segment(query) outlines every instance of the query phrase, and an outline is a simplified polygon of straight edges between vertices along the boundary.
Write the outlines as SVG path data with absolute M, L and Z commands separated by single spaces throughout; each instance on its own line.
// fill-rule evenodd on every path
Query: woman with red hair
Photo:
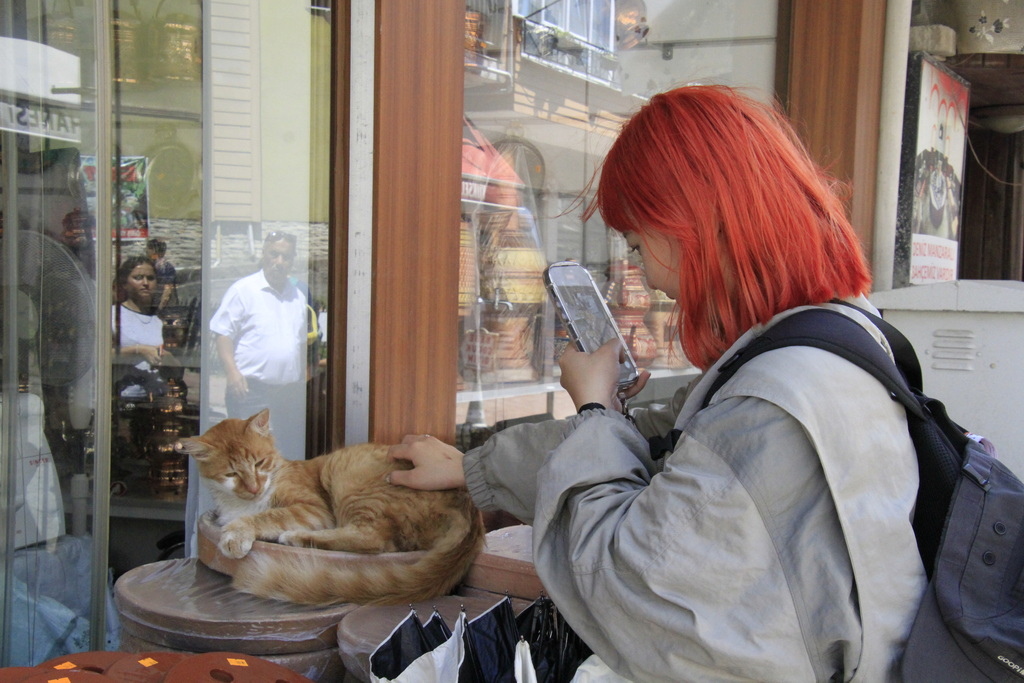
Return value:
M 829 351 L 801 346 L 778 349 L 749 360 L 705 403 L 707 391 L 723 363 L 778 321 L 805 307 L 827 307 L 857 321 L 887 350 L 883 336 L 859 310 L 833 301 L 839 298 L 876 313 L 865 297 L 871 276 L 833 181 L 811 160 L 784 117 L 773 108 L 723 86 L 688 86 L 657 95 L 627 122 L 603 163 L 595 200 L 585 213 L 597 212 L 640 254 L 649 286 L 663 291 L 678 304 L 678 330 L 686 356 L 704 372 L 661 410 L 637 410 L 624 417 L 619 402 L 643 389 L 648 374 L 622 396 L 616 392 L 618 350 L 612 343 L 589 355 L 569 348 L 560 359 L 561 381 L 580 413 L 565 420 L 509 428 L 465 455 L 431 437 L 411 436 L 392 449 L 392 457 L 412 461 L 414 469 L 392 474 L 392 484 L 428 489 L 467 486 L 481 509 L 501 509 L 533 525 L 535 567 L 554 604 L 604 665 L 623 678 L 640 681 L 897 681 L 896 665 L 926 583 L 911 520 L 919 480 L 904 410 L 871 375 Z M 652 456 L 648 438 L 673 430 L 679 435 L 670 454 Z
M 784 119 L 775 110 L 720 86 L 686 88 L 658 95 L 625 126 L 603 164 L 596 200 L 587 214 L 598 208 L 607 225 L 625 234 L 643 254 L 646 236 L 660 237 L 682 252 L 666 290 L 680 307 L 680 336 L 686 357 L 701 369 L 709 367 L 743 332 L 794 306 L 823 303 L 833 298 L 857 296 L 868 291 L 871 279 L 860 245 L 828 178 L 811 160 Z M 668 252 L 657 251 L 653 258 L 668 267 Z

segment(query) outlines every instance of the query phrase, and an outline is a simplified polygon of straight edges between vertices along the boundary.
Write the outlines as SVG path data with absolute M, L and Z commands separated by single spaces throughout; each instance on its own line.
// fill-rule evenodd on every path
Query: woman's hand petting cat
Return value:
M 441 490 L 461 488 L 466 485 L 462 462 L 463 454 L 457 449 L 429 435 L 407 435 L 400 444 L 391 446 L 388 453 L 389 461 L 407 461 L 413 465 L 413 469 L 392 471 L 388 476 L 388 481 L 392 484 L 423 490 Z

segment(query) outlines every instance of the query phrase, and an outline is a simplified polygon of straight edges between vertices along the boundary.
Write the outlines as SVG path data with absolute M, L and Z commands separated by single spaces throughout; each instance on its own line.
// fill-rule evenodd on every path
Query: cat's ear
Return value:
M 264 408 L 263 410 L 249 418 L 249 422 L 247 429 L 254 430 L 257 435 L 267 438 L 270 434 L 270 413 L 269 408 Z
M 208 445 L 196 439 L 186 438 L 182 438 L 175 443 L 174 448 L 176 452 L 190 455 L 199 460 L 205 459 L 209 454 L 210 450 Z

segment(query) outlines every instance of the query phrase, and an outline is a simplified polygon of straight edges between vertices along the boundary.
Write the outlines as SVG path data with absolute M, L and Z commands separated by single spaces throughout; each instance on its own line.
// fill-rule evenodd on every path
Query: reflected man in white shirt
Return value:
M 225 401 L 229 417 L 247 418 L 267 406 L 271 412 L 271 428 L 278 448 L 287 459 L 305 459 L 307 297 L 289 277 L 296 255 L 296 237 L 288 232 L 272 231 L 265 237 L 260 270 L 237 281 L 230 286 L 210 322 L 210 330 L 215 333 L 216 350 L 226 372 L 227 382 Z

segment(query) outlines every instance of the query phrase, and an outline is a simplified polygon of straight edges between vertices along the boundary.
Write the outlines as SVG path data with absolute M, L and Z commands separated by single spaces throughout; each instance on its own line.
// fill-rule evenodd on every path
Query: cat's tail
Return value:
M 424 552 L 421 558 L 412 563 L 384 562 L 358 558 L 351 562 L 328 559 L 319 553 L 286 556 L 250 555 L 235 571 L 233 584 L 237 589 L 262 597 L 314 605 L 348 603 L 385 605 L 411 603 L 450 593 L 465 576 L 484 543 L 485 531 L 479 512 L 475 508 L 466 515 L 460 515 L 453 521 L 451 530 L 432 548 Z

